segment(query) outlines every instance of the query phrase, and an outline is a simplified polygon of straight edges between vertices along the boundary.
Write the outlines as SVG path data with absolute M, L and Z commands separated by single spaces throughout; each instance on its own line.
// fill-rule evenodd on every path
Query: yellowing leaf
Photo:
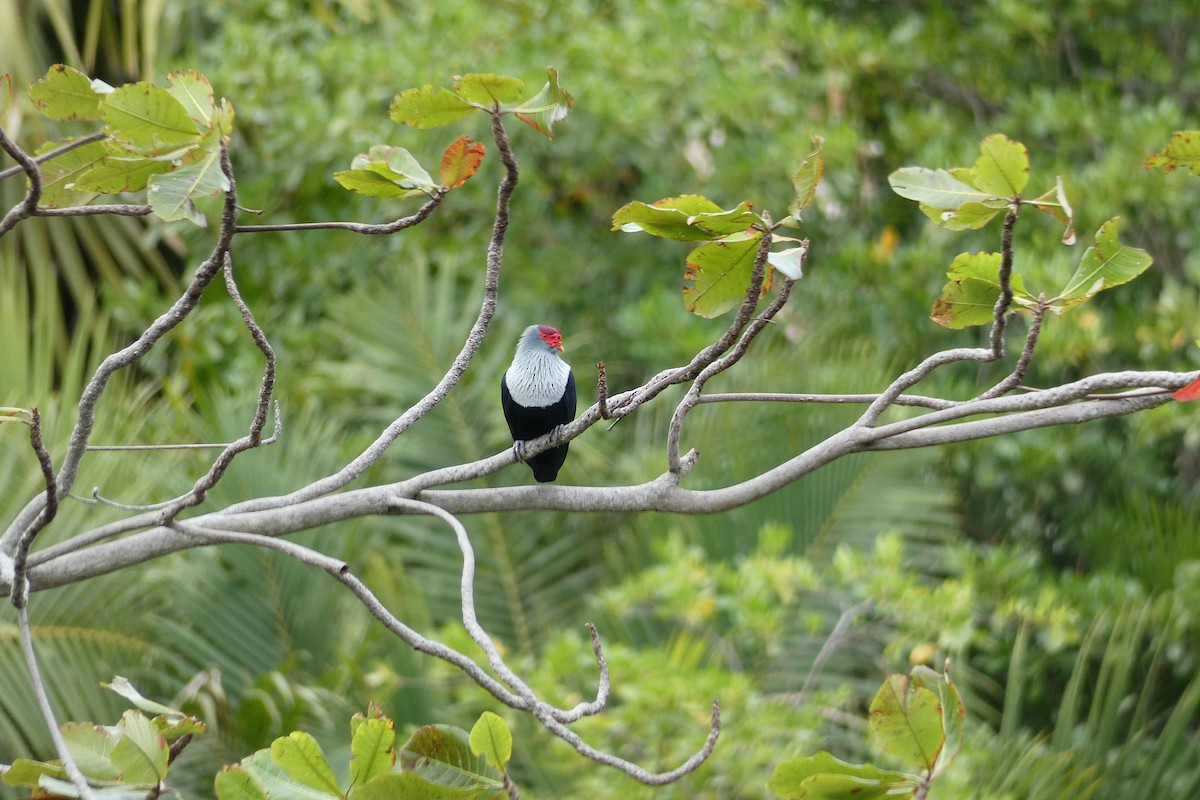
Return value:
M 152 785 L 162 780 L 166 775 L 169 757 L 169 746 L 150 720 L 137 710 L 129 710 L 124 713 L 117 727 L 121 735 L 112 752 L 112 762 L 120 770 L 123 780 L 129 783 Z
M 181 104 L 195 123 L 201 127 L 209 127 L 215 111 L 213 89 L 207 78 L 192 70 L 187 71 L 171 73 L 167 76 L 168 90 Z
M 684 277 L 683 298 L 686 310 L 706 318 L 714 318 L 739 305 L 744 297 L 753 273 L 753 268 L 761 236 L 756 236 L 739 241 L 724 241 L 710 242 L 699 246 L 688 256 Z
M 472 728 L 469 739 L 472 751 L 478 755 L 483 755 L 491 766 L 499 771 L 503 771 L 512 756 L 512 734 L 504 720 L 493 712 L 485 710 Z
M 406 90 L 396 95 L 389 109 L 389 114 L 392 120 L 406 126 L 422 129 L 445 126 L 460 120 L 476 111 L 476 108 L 445 88 L 434 89 L 431 85 Z
M 991 134 L 983 140 L 980 147 L 981 153 L 973 168 L 975 188 L 1002 197 L 1011 197 L 1020 194 L 1029 179 L 1029 163 L 1027 150 L 1023 144 L 1012 140 L 1001 134 Z
M 922 213 L 940 226 L 950 230 L 973 230 L 983 227 L 1001 211 L 982 202 L 966 202 L 957 209 L 949 210 L 944 210 L 922 203 L 919 207 Z
M 4 116 L 10 107 L 13 96 L 13 89 L 12 76 L 8 73 L 0 74 L 0 117 Z
M 993 194 L 981 190 L 959 179 L 944 169 L 933 170 L 921 167 L 904 167 L 893 172 L 889 177 L 889 182 L 894 192 L 901 196 L 941 210 L 955 210 L 970 202 L 980 203 L 994 198 Z
M 334 775 L 319 745 L 311 735 L 301 731 L 294 731 L 287 736 L 274 739 L 270 749 L 272 758 L 294 782 L 340 797 L 342 793 Z
M 871 730 L 886 750 L 909 767 L 918 770 L 932 770 L 945 742 L 941 708 L 938 695 L 904 675 L 890 675 L 873 700 L 869 709 Z
M 947 275 L 949 280 L 934 304 L 930 319 L 942 326 L 954 329 L 986 324 L 993 320 L 994 307 L 1000 293 L 999 270 L 1002 256 L 998 253 L 961 253 L 953 260 Z M 1033 302 L 1032 298 L 1025 289 L 1021 275 L 1013 275 L 1010 282 L 1015 298 Z
M 869 764 L 853 764 L 841 761 L 825 751 L 813 756 L 789 759 L 778 764 L 767 783 L 767 788 L 781 800 L 879 800 L 892 796 L 903 796 L 901 789 L 909 778 L 904 773 L 880 769 Z
M 558 71 L 552 67 L 547 68 L 549 80 L 537 95 L 513 109 L 516 117 L 549 138 L 553 138 L 553 128 L 555 124 L 565 118 L 574 104 L 574 97 L 560 86 L 558 80 Z
M 1152 257 L 1142 249 L 1122 245 L 1118 238 L 1119 217 L 1114 217 L 1103 224 L 1096 234 L 1095 245 L 1086 250 L 1078 267 L 1054 303 L 1059 311 L 1085 300 L 1102 290 L 1126 283 L 1144 272 L 1152 263 Z
M 30 86 L 28 92 L 36 107 L 49 118 L 57 120 L 94 120 L 100 117 L 99 107 L 101 95 L 94 90 L 88 77 L 79 71 L 61 64 L 55 64 L 44 77 Z
M 456 77 L 454 84 L 454 92 L 465 101 L 485 106 L 504 105 L 518 101 L 524 92 L 524 82 L 516 78 L 487 73 L 472 73 Z
M 40 205 L 54 208 L 86 204 L 96 197 L 97 192 L 77 186 L 76 181 L 90 170 L 103 163 L 111 151 L 101 142 L 92 142 L 51 158 L 40 165 L 43 189 Z M 39 149 L 39 154 L 56 149 L 61 145 L 55 142 L 48 142 Z
M 231 765 L 223 768 L 216 776 L 214 783 L 215 792 L 218 800 L 269 800 L 260 780 L 248 770 L 240 765 Z
M 201 159 L 190 165 L 165 174 L 152 176 L 148 183 L 148 199 L 156 215 L 165 220 L 187 219 L 202 227 L 206 224 L 205 218 L 195 205 L 195 200 L 229 190 L 229 182 L 220 167 L 219 152 L 209 152 Z
M 144 155 L 166 155 L 197 144 L 200 138 L 200 129 L 179 100 L 165 89 L 149 83 L 142 82 L 124 86 L 105 96 L 101 105 L 101 114 L 109 133 L 130 151 Z
M 814 134 L 810 139 L 813 149 L 805 158 L 798 169 L 794 172 L 791 179 L 797 196 L 789 206 L 789 213 L 792 218 L 799 221 L 803 210 L 809 205 L 823 176 L 825 167 L 823 153 L 823 137 Z
M 643 231 L 655 236 L 682 241 L 703 241 L 716 239 L 744 231 L 759 219 L 750 209 L 750 204 L 745 202 L 726 212 L 709 199 L 698 195 L 683 195 L 677 197 L 665 198 L 648 205 L 637 200 L 619 209 L 613 216 L 613 229 L 628 232 Z
M 1171 139 L 1161 152 L 1148 156 L 1144 164 L 1147 169 L 1159 168 L 1164 172 L 1170 172 L 1180 167 L 1189 170 L 1192 175 L 1200 176 L 1200 130 L 1184 130 L 1173 132 Z
M 374 717 L 366 718 L 356 714 L 352 732 L 350 774 L 352 786 L 359 786 L 377 775 L 388 772 L 395 762 L 395 741 L 396 735 L 394 723 L 390 719 L 383 717 Z
M 475 174 L 485 155 L 486 148 L 483 143 L 475 141 L 464 135 L 455 140 L 445 149 L 440 162 L 440 177 L 443 186 L 454 188 L 462 185 Z

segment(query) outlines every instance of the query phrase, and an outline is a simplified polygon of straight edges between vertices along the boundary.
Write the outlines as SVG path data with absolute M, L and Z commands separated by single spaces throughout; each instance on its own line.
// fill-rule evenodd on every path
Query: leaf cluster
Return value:
M 193 70 L 168 74 L 166 88 L 145 81 L 114 87 L 59 63 L 28 88 L 35 107 L 53 120 L 100 121 L 104 138 L 90 137 L 47 143 L 37 152 L 52 155 L 42 166 L 42 205 L 54 208 L 86 204 L 99 195 L 145 191 L 154 214 L 165 220 L 187 219 L 202 227 L 204 218 L 194 201 L 228 191 L 229 184 L 220 167 L 221 148 L 227 143 L 233 127 L 234 109 L 226 99 L 216 102 L 210 81 Z M 66 151 L 64 145 L 80 145 Z

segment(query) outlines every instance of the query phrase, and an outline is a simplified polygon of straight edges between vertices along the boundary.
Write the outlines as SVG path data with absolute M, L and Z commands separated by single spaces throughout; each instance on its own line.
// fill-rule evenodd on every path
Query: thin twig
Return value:
M 37 156 L 33 156 L 31 160 L 36 164 L 40 164 L 78 148 L 91 143 L 107 139 L 108 135 L 102 132 L 94 132 L 59 146 Z M 0 171 L 0 181 L 26 171 L 22 166 L 16 166 Z
M 601 419 L 610 419 L 607 403 L 608 391 L 605 361 L 597 362 L 597 403 Z
M 42 437 L 40 411 L 36 406 L 30 410 L 30 443 L 38 462 L 43 478 L 45 499 L 43 509 L 36 519 L 18 539 L 12 555 L 12 569 L 13 573 L 10 597 L 13 604 L 21 609 L 26 605 L 29 585 L 26 575 L 26 564 L 31 546 L 36 537 L 56 516 L 58 509 L 58 499 L 56 489 L 56 478 L 51 458 L 44 445 Z
M 0 147 L 17 161 L 20 169 L 26 173 L 29 183 L 25 197 L 8 211 L 0 221 L 0 237 L 5 234 L 21 221 L 33 216 L 41 197 L 43 185 L 40 170 L 35 160 L 18 145 L 0 127 Z
M 135 217 L 146 216 L 153 213 L 153 207 L 148 204 L 99 204 L 95 205 L 73 206 L 59 208 L 45 207 L 40 207 L 35 210 L 35 216 L 44 217 L 70 217 L 104 215 L 129 216 Z
M 995 360 L 1002 358 L 1004 353 L 1003 337 L 1006 325 L 1006 317 L 1013 299 L 1011 280 L 1014 259 L 1013 246 L 1013 233 L 1020 207 L 1019 203 L 1010 207 L 1004 220 L 1001 238 L 1001 261 L 998 274 L 1000 292 L 993 309 L 993 324 L 990 337 L 990 348 Z
M 241 295 L 235 282 L 231 255 L 226 251 L 224 259 L 224 272 L 227 291 L 242 315 L 244 323 L 256 345 L 263 354 L 265 362 L 263 376 L 260 384 L 258 402 L 247 435 L 233 442 L 219 454 L 207 473 L 194 484 L 192 490 L 162 512 L 162 521 L 172 519 L 183 509 L 200 504 L 211 490 L 221 479 L 236 457 L 245 451 L 259 447 L 262 442 L 262 434 L 270 408 L 276 373 L 276 361 L 274 351 Z M 231 182 L 230 195 L 235 193 Z
M 75 425 L 69 438 L 67 451 L 60 468 L 57 481 L 59 496 L 66 496 L 71 491 L 95 424 L 95 410 L 101 396 L 115 373 L 139 361 L 171 330 L 183 321 L 196 307 L 204 291 L 220 269 L 231 244 L 236 218 L 236 201 L 233 190 L 233 176 L 227 143 L 221 145 L 221 167 L 232 188 L 226 195 L 218 238 L 211 255 L 199 265 L 181 296 L 132 343 L 105 357 L 80 395 Z M 19 512 L 0 540 L 0 550 L 21 533 L 41 509 L 41 499 L 35 499 Z
M 880 394 L 821 394 L 744 392 L 740 393 L 716 393 L 702 394 L 698 399 L 697 403 L 758 402 L 807 403 L 818 404 L 869 404 L 877 400 Z M 893 405 L 938 409 L 954 407 L 959 401 L 916 395 L 900 395 L 893 401 Z
M 61 732 L 47 693 L 33 644 L 31 629 L 29 623 L 26 605 L 22 603 L 17 608 L 19 634 L 28 672 L 33 686 L 37 703 L 62 765 L 71 783 L 79 793 L 80 800 L 97 800 L 97 796 L 82 773 L 73 757 Z
M 235 507 L 240 511 L 257 510 L 282 507 L 331 493 L 353 481 L 383 455 L 393 442 L 403 434 L 418 420 L 439 404 L 457 384 L 472 362 L 488 331 L 498 303 L 500 277 L 503 264 L 504 245 L 508 229 L 511 200 L 519 179 L 519 168 L 499 112 L 492 111 L 492 130 L 505 171 L 497 190 L 497 202 L 491 238 L 488 244 L 483 298 L 480 311 L 460 351 L 443 377 L 426 395 L 397 418 L 363 451 L 339 471 L 288 495 L 247 501 Z
M 240 225 L 235 228 L 235 233 L 257 233 L 314 230 L 343 230 L 366 235 L 389 235 L 421 223 L 437 208 L 448 193 L 448 188 L 439 187 L 415 214 L 397 219 L 389 223 L 376 224 L 332 221 L 323 222 L 252 225 Z
M 668 430 L 668 469 L 673 474 L 681 476 L 694 465 L 694 459 L 684 459 L 679 454 L 683 423 L 687 415 L 697 404 L 703 388 L 707 381 L 740 361 L 756 337 L 773 319 L 787 302 L 794 282 L 784 278 L 777 296 L 762 315 L 756 318 L 747 328 L 735 347 L 730 352 L 715 360 L 700 373 L 674 411 Z M 767 233 L 763 239 L 769 238 Z
M 1011 373 L 989 390 L 979 395 L 977 399 L 986 399 L 1000 396 L 1017 387 L 1028 371 L 1044 320 L 1049 307 L 1043 295 L 1040 299 L 1033 315 L 1022 352 L 1014 369 Z

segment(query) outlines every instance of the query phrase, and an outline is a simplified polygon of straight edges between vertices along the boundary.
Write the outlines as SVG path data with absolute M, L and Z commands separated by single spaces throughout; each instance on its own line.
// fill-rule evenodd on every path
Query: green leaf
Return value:
M 991 134 L 983 140 L 980 147 L 981 153 L 973 168 L 974 180 L 973 185 L 980 190 L 1001 197 L 1012 197 L 1020 194 L 1029 179 L 1029 166 L 1028 151 L 1024 145 L 1001 134 Z
M 385 145 L 375 145 L 370 148 L 367 154 L 361 154 L 352 159 L 351 170 L 365 169 L 376 172 L 393 181 L 403 188 L 414 188 L 429 192 L 437 186 L 430 175 L 407 149 L 400 147 L 393 147 Z
M 905 675 L 895 674 L 888 677 L 870 705 L 870 728 L 882 746 L 890 753 L 911 768 L 925 771 L 932 770 L 945 743 L 941 706 L 937 694 Z
M 1200 176 L 1200 130 L 1184 130 L 1173 132 L 1170 140 L 1161 152 L 1147 157 L 1145 164 L 1146 169 L 1161 169 L 1164 173 L 1169 173 L 1180 167 L 1189 170 L 1193 176 Z
M 613 229 L 628 232 L 642 231 L 659 237 L 682 241 L 711 241 L 746 229 L 759 219 L 751 210 L 748 202 L 726 212 L 706 197 L 695 195 L 684 195 L 677 197 L 665 198 L 648 205 L 637 200 L 624 206 L 613 215 Z
M 472 752 L 468 733 L 454 726 L 430 725 L 418 729 L 402 747 L 400 751 L 401 764 L 403 768 L 437 784 L 461 788 L 482 786 L 497 787 L 502 785 L 502 778 L 491 769 L 485 759 L 478 757 Z
M 823 751 L 814 756 L 791 759 L 778 764 L 767 783 L 767 788 L 782 800 L 877 800 L 884 797 L 893 798 L 911 797 L 913 790 L 903 791 L 905 783 L 914 784 L 913 779 L 903 773 L 880 769 L 869 764 L 857 765 L 842 761 Z
M 25 786 L 34 787 L 38 786 L 40 777 L 44 775 L 60 779 L 66 779 L 66 773 L 61 764 L 48 762 L 40 762 L 22 758 L 14 759 L 9 770 L 0 777 L 5 783 L 11 786 Z
M 750 282 L 761 235 L 738 241 L 711 242 L 697 247 L 689 256 L 686 263 L 683 292 L 684 304 L 688 311 L 706 318 L 713 318 L 740 305 Z
M 933 170 L 921 167 L 904 167 L 893 172 L 889 177 L 889 182 L 894 192 L 901 196 L 941 210 L 955 210 L 970 202 L 978 203 L 995 199 L 995 195 L 978 189 L 943 169 Z
M 50 68 L 45 77 L 32 84 L 27 92 L 37 108 L 49 118 L 57 120 L 92 120 L 101 118 L 100 105 L 102 95 L 93 89 L 91 80 L 81 72 L 61 64 L 56 64 Z
M 206 220 L 195 204 L 196 199 L 212 196 L 229 190 L 229 181 L 220 168 L 220 152 L 212 151 L 205 154 L 200 161 L 166 174 L 151 176 L 149 182 L 148 199 L 156 215 L 167 221 L 186 219 L 201 227 L 206 226 Z
M 340 800 L 345 796 L 340 790 L 334 793 L 330 793 L 318 788 L 299 782 L 285 771 L 274 759 L 270 750 L 262 749 L 243 759 L 238 766 L 251 774 L 258 782 L 264 794 L 272 800 Z
M 477 787 L 451 787 L 432 782 L 413 772 L 383 774 L 360 786 L 353 787 L 348 795 L 348 800 L 473 800 L 485 798 L 501 798 L 506 794 L 498 791 L 487 791 Z
M 129 710 L 124 713 L 117 727 L 122 734 L 112 753 L 112 762 L 120 771 L 125 783 L 154 784 L 166 777 L 169 757 L 169 746 L 150 720 L 139 711 Z
M 947 275 L 949 280 L 933 307 L 930 318 L 941 326 L 954 329 L 986 324 L 993 320 L 993 310 L 1000 293 L 999 270 L 1002 256 L 998 253 L 961 253 L 953 260 Z M 1033 304 L 1037 301 L 1026 291 L 1021 275 L 1014 274 L 1010 281 L 1015 303 Z
M 378 717 L 366 718 L 355 714 L 356 723 L 352 723 L 351 759 L 350 768 L 351 786 L 357 786 L 367 782 L 375 776 L 389 771 L 396 760 L 394 751 L 396 734 L 394 723 L 390 719 Z
M 402 199 L 419 196 L 429 196 L 437 187 L 431 176 L 405 148 L 377 145 L 370 148 L 367 154 L 360 154 L 353 159 L 350 170 L 334 173 L 334 179 L 343 187 L 367 196 L 389 199 Z
M 130 157 L 112 154 L 124 152 L 118 149 L 105 146 L 109 154 L 94 165 L 78 174 L 74 181 L 74 189 L 106 194 L 141 191 L 146 187 L 151 176 L 168 172 L 173 168 L 170 163 L 155 159 Z
M 553 128 L 555 124 L 565 118 L 574 104 L 574 97 L 560 86 L 558 80 L 558 71 L 553 67 L 547 67 L 548 81 L 538 94 L 513 109 L 513 113 L 522 121 L 549 138 L 553 138 Z
M 502 106 L 519 100 L 524 92 L 524 82 L 516 78 L 487 73 L 473 73 L 456 77 L 454 83 L 454 93 L 467 102 L 490 107 L 497 104 Z
M 932 770 L 933 778 L 941 774 L 955 758 L 961 746 L 965 722 L 965 709 L 957 689 L 947 674 L 942 674 L 923 666 L 916 666 L 911 673 L 912 679 L 917 684 L 932 691 L 937 694 L 942 715 L 942 725 L 945 741 Z
M 469 740 L 472 751 L 478 755 L 484 755 L 493 768 L 503 772 L 512 755 L 512 735 L 505 721 L 492 711 L 484 711 L 471 730 Z
M 1115 217 L 1102 224 L 1095 237 L 1095 245 L 1086 250 L 1078 267 L 1054 303 L 1057 310 L 1062 310 L 1085 300 L 1102 290 L 1126 283 L 1144 272 L 1154 260 L 1145 250 L 1120 244 L 1118 233 L 1120 217 Z
M 126 678 L 118 675 L 114 677 L 112 683 L 100 683 L 105 687 L 124 697 L 141 710 L 156 715 L 150 720 L 160 735 L 169 740 L 188 734 L 204 733 L 206 725 L 199 719 L 186 715 L 181 710 L 172 708 L 148 699 L 141 695 Z
M 275 739 L 272 743 L 270 750 L 273 759 L 293 781 L 333 795 L 341 795 L 341 790 L 333 773 L 318 743 L 310 734 L 300 731 L 294 731 L 287 736 Z
M 254 774 L 239 765 L 224 766 L 214 779 L 214 787 L 218 800 L 269 800 L 262 784 Z
M 11 73 L 4 73 L 0 75 L 0 117 L 6 114 L 11 104 L 13 97 L 13 86 Z
M 333 177 L 340 185 L 349 190 L 370 197 L 384 199 L 406 199 L 419 196 L 426 196 L 424 192 L 416 189 L 405 189 L 378 173 L 370 170 L 345 170 L 334 173 Z
M 68 722 L 60 726 L 68 751 L 81 771 L 90 778 L 100 780 L 115 780 L 121 778 L 121 770 L 113 764 L 112 755 L 118 743 L 118 737 L 109 729 L 87 723 Z
M 823 155 L 823 137 L 814 134 L 810 139 L 813 149 L 793 174 L 791 179 L 797 196 L 789 206 L 789 213 L 792 218 L 799 221 L 803 210 L 807 207 L 815 195 L 815 191 L 823 176 L 825 167 Z
M 39 205 L 55 208 L 86 204 L 96 197 L 97 192 L 77 187 L 76 181 L 92 169 L 103 163 L 111 151 L 103 142 L 91 142 L 50 159 L 40 164 L 43 189 Z M 37 150 L 39 155 L 62 146 L 56 142 L 48 142 Z
M 949 230 L 961 231 L 981 228 L 999 213 L 1000 209 L 978 202 L 967 202 L 957 209 L 951 210 L 938 209 L 923 203 L 919 205 L 919 209 L 936 224 Z
M 193 70 L 167 74 L 168 91 L 183 107 L 194 122 L 201 128 L 208 128 L 212 122 L 216 110 L 213 89 L 207 78 Z
M 141 82 L 124 86 L 105 96 L 100 111 L 109 133 L 131 151 L 143 155 L 168 155 L 195 145 L 200 140 L 200 130 L 180 101 L 167 90 L 150 83 Z
M 439 127 L 454 123 L 475 112 L 476 108 L 448 90 L 441 88 L 435 90 L 431 85 L 418 88 L 408 89 L 396 95 L 389 109 L 389 114 L 392 120 L 400 124 L 420 129 Z
M 183 712 L 148 699 L 141 695 L 127 678 L 118 675 L 113 678 L 111 683 L 101 683 L 100 685 L 127 699 L 138 708 L 146 712 L 157 715 L 169 715 L 184 716 Z

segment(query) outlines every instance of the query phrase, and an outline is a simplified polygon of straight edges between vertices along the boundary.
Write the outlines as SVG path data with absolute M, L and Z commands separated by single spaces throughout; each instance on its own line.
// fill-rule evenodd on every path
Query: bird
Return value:
M 543 483 L 554 481 L 567 456 L 569 442 L 524 459 L 522 455 L 524 442 L 541 436 L 573 420 L 576 412 L 576 387 L 571 367 L 559 356 L 564 350 L 561 333 L 550 325 L 536 324 L 524 329 L 517 342 L 514 358 L 501 381 L 501 402 L 504 415 L 514 442 L 514 452 L 518 460 L 525 460 L 537 481 Z

